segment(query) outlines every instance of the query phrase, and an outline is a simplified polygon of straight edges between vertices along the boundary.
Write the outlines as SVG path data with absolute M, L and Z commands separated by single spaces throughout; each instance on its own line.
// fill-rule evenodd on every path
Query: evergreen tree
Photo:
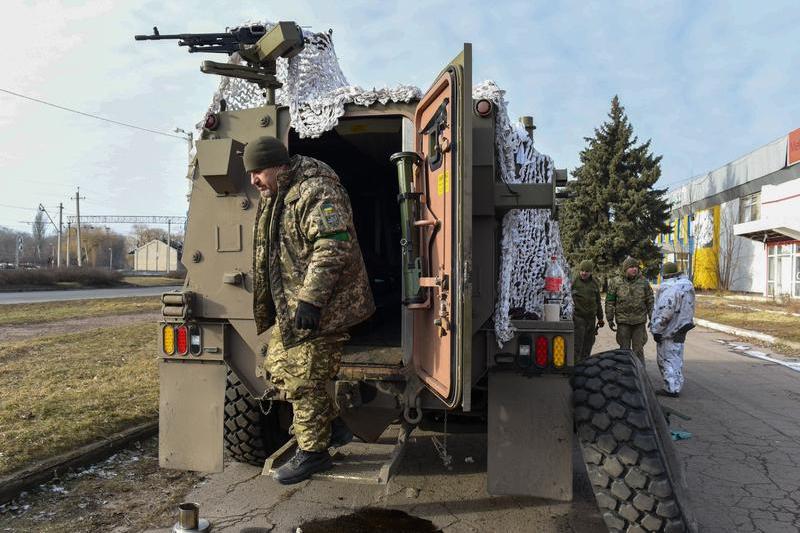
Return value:
M 660 249 L 655 243 L 656 235 L 668 231 L 669 206 L 665 198 L 666 189 L 653 189 L 661 174 L 660 163 L 662 157 L 651 154 L 649 140 L 637 146 L 638 139 L 616 95 L 612 101 L 608 120 L 595 130 L 593 138 L 585 137 L 587 146 L 580 154 L 581 164 L 572 173 L 576 179 L 569 182 L 568 189 L 572 196 L 562 206 L 560 220 L 561 235 L 567 257 L 572 266 L 584 259 L 593 259 L 599 277 L 605 279 L 619 272 L 623 261 L 629 255 L 644 262 L 644 274 L 652 278 L 658 271 L 662 256 Z

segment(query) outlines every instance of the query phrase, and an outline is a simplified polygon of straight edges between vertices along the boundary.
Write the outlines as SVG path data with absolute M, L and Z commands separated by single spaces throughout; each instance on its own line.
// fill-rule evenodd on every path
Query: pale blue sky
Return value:
M 664 156 L 662 184 L 667 185 L 720 166 L 800 126 L 800 59 L 797 36 L 800 31 L 800 10 L 795 2 L 590 2 L 366 1 L 219 2 L 4 1 L 4 57 L 0 88 L 168 133 L 178 126 L 188 131 L 202 116 L 219 80 L 198 71 L 203 55 L 191 55 L 171 42 L 134 43 L 133 34 L 149 32 L 154 24 L 164 33 L 218 31 L 246 20 L 291 20 L 320 32 L 333 27 L 335 46 L 348 81 L 367 87 L 408 83 L 425 88 L 466 41 L 474 44 L 474 81 L 493 79 L 507 92 L 512 117 L 533 113 L 537 123 L 537 147 L 554 158 L 558 167 L 575 168 L 584 140 L 605 118 L 612 96 L 618 93 L 641 140 L 651 138 L 655 152 Z M 177 139 L 114 126 L 0 93 L 0 225 L 27 230 L 19 221 L 32 220 L 39 202 L 51 208 L 63 200 L 67 214 L 74 214 L 74 202 L 68 200 L 78 185 L 87 198 L 80 209 L 84 215 L 179 215 L 185 212 L 186 143 Z

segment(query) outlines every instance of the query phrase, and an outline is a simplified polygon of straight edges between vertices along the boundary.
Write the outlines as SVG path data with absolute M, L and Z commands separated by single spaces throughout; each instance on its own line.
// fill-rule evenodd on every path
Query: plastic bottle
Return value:
M 562 299 L 561 290 L 563 282 L 563 271 L 557 261 L 557 257 L 553 255 L 547 269 L 545 274 L 544 301 L 544 321 L 558 321 L 560 318 L 560 311 Z

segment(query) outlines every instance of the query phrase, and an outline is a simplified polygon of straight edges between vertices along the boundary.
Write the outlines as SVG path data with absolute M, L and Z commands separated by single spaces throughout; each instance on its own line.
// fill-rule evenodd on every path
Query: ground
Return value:
M 130 475 L 124 466 L 115 479 L 105 480 L 95 471 L 59 485 L 67 494 L 48 488 L 17 502 L 15 512 L 6 506 L 0 515 L 0 531 L 27 531 L 41 528 L 32 520 L 44 512 L 50 526 L 68 527 L 74 531 L 94 531 L 102 514 L 117 519 L 115 532 L 138 531 L 148 526 L 153 532 L 165 532 L 176 519 L 175 503 L 182 500 L 199 502 L 202 516 L 212 521 L 216 531 L 237 532 L 246 527 L 261 527 L 257 531 L 290 532 L 314 519 L 347 515 L 364 506 L 397 509 L 430 521 L 443 531 L 533 531 L 585 533 L 604 530 L 579 459 L 575 453 L 575 500 L 570 503 L 555 503 L 530 498 L 492 497 L 485 494 L 485 457 L 482 453 L 484 438 L 481 434 L 450 434 L 447 449 L 454 459 L 452 471 L 445 468 L 432 442 L 437 433 L 415 432 L 401 469 L 387 486 L 358 485 L 329 481 L 313 481 L 286 488 L 261 475 L 259 468 L 228 462 L 224 473 L 207 475 L 202 481 L 190 475 L 155 470 L 155 443 L 147 443 L 137 463 L 150 465 L 143 476 L 121 491 L 115 483 Z M 677 450 L 686 467 L 692 503 L 703 532 L 796 532 L 800 526 L 800 423 L 799 374 L 784 366 L 744 356 L 716 340 L 731 337 L 700 328 L 689 333 L 687 345 L 686 386 L 680 399 L 660 398 L 662 402 L 691 416 L 693 420 L 674 423 L 672 427 L 693 433 L 691 438 L 676 442 Z M 648 370 L 655 387 L 661 386 L 654 358 L 654 343 L 646 344 Z M 595 351 L 614 347 L 608 328 L 602 329 Z M 87 494 L 100 491 L 105 495 L 91 509 Z M 142 501 L 158 507 L 150 515 L 141 510 Z M 99 469 L 118 471 L 112 466 Z

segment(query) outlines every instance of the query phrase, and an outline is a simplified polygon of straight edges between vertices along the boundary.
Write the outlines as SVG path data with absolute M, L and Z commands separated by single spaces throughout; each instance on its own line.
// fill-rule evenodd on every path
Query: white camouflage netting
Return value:
M 376 103 L 407 102 L 421 98 L 421 91 L 416 87 L 404 85 L 388 88 L 366 90 L 358 86 L 350 85 L 342 72 L 333 46 L 332 31 L 324 33 L 304 32 L 305 46 L 299 54 L 289 60 L 278 58 L 276 77 L 284 86 L 276 91 L 277 104 L 289 107 L 292 127 L 301 138 L 314 138 L 334 128 L 344 113 L 344 105 L 351 103 L 366 106 Z M 221 81 L 207 112 L 217 112 L 220 108 L 220 100 L 224 98 L 230 111 L 262 106 L 266 101 L 263 90 L 253 83 L 235 78 L 221 77 Z M 228 62 L 238 64 L 242 59 L 235 53 Z M 268 32 L 276 24 L 268 22 L 263 24 Z
M 498 295 L 495 312 L 495 330 L 499 345 L 510 340 L 515 332 L 510 318 L 522 318 L 534 314 L 539 317 L 543 315 L 545 273 L 551 256 L 555 255 L 565 275 L 561 291 L 562 298 L 561 317 L 571 319 L 573 306 L 569 276 L 569 268 L 565 261 L 561 244 L 558 223 L 552 220 L 548 210 L 512 210 L 505 215 L 502 224 L 502 248 L 500 273 L 498 281 Z M 510 121 L 503 91 L 492 81 L 487 81 L 473 88 L 473 99 L 483 98 L 491 100 L 496 105 L 496 148 L 500 178 L 507 183 L 543 183 L 551 181 L 554 176 L 554 165 L 551 158 L 535 150 L 533 141 L 520 123 Z
M 405 102 L 419 99 L 422 94 L 418 88 L 406 85 L 368 90 L 348 83 L 339 65 L 330 33 L 304 32 L 305 46 L 302 52 L 289 60 L 278 59 L 277 77 L 284 86 L 275 93 L 278 104 L 288 106 L 293 127 L 301 138 L 314 138 L 334 128 L 348 103 L 366 106 L 376 103 Z M 510 340 L 514 333 L 510 318 L 526 318 L 533 314 L 539 317 L 543 314 L 545 273 L 550 256 L 555 254 L 565 274 L 562 290 L 562 318 L 571 319 L 573 307 L 567 265 L 563 256 L 557 222 L 550 221 L 549 210 L 512 210 L 503 218 L 502 252 L 495 317 L 495 330 L 499 345 Z M 496 104 L 496 145 L 501 179 L 508 183 L 544 183 L 553 179 L 554 168 L 551 158 L 538 152 L 522 126 L 509 120 L 504 93 L 493 81 L 487 81 L 473 88 L 473 98 L 487 98 Z M 261 106 L 267 102 L 262 90 L 254 84 L 240 79 L 221 77 L 220 85 L 207 112 L 219 112 L 220 101 L 224 98 L 230 111 Z M 240 63 L 239 54 L 233 54 L 229 62 Z M 268 31 L 275 23 L 264 23 Z

